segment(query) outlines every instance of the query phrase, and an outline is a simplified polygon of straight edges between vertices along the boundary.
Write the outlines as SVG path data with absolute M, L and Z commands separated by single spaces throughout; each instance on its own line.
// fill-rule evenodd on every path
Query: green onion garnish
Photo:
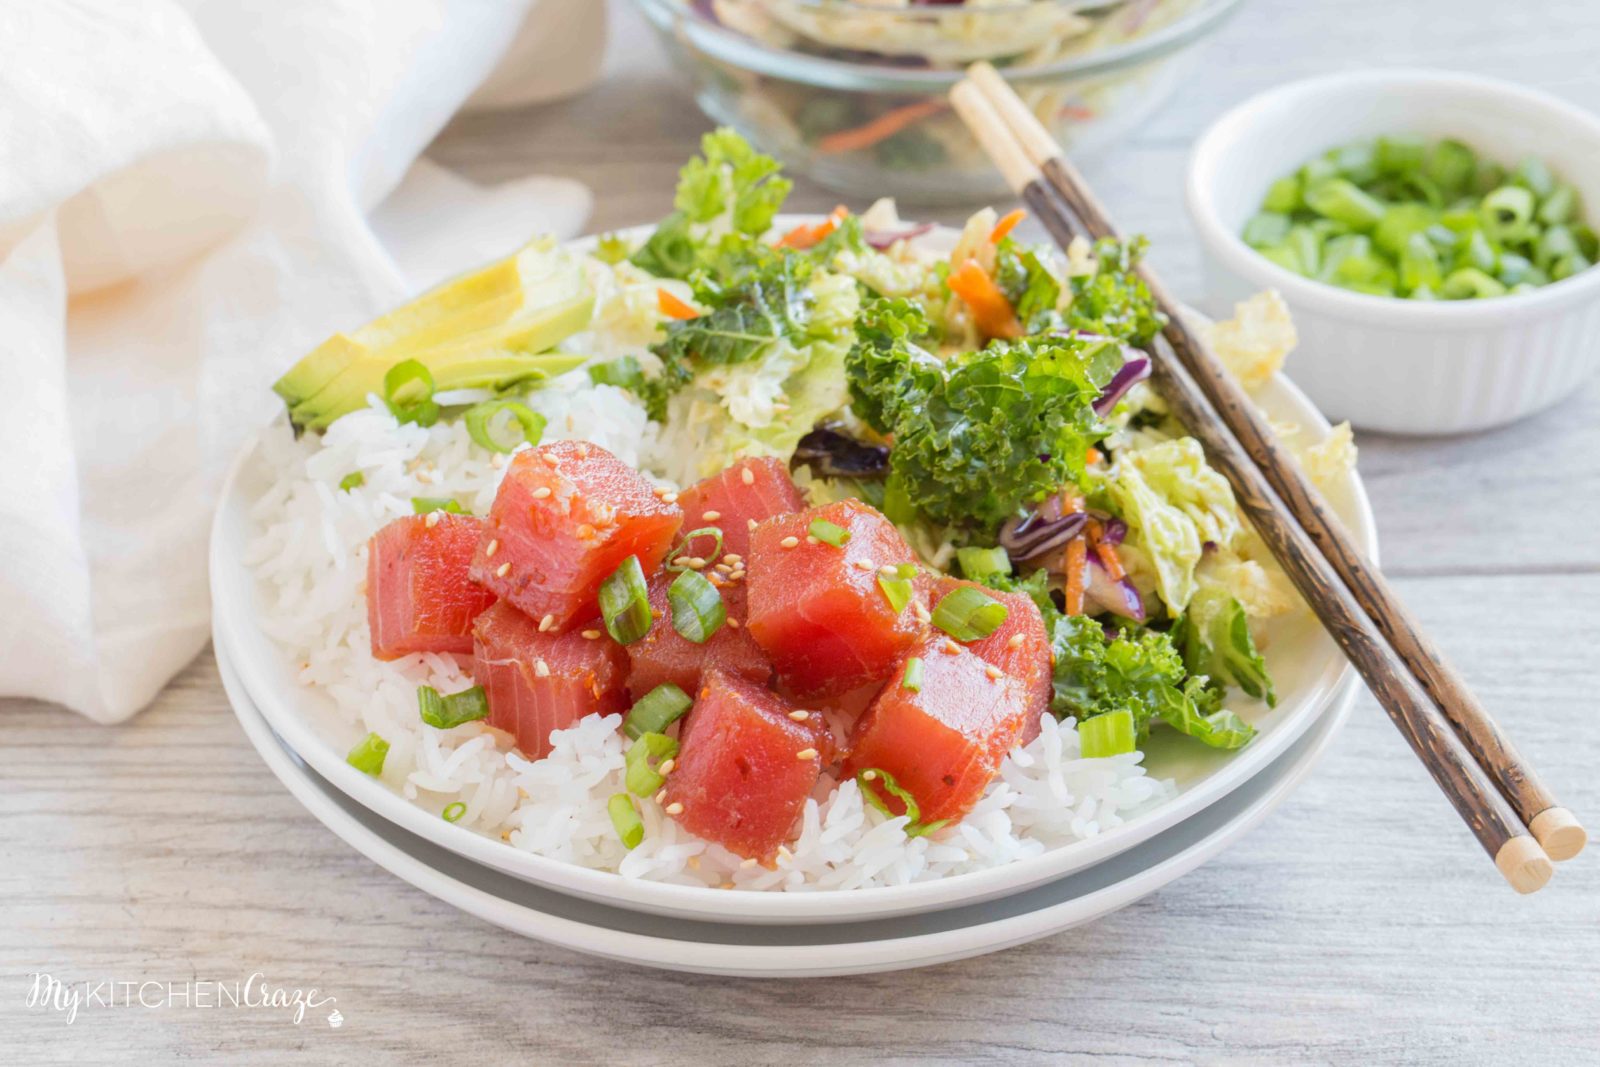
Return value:
M 909 691 L 920 692 L 922 685 L 924 669 L 924 664 L 922 658 L 913 656 L 906 660 L 902 678 L 901 687 Z
M 705 643 L 726 622 L 726 609 L 718 588 L 701 574 L 693 570 L 685 570 L 669 585 L 668 594 L 672 624 L 675 630 L 687 640 L 697 644 Z
M 957 557 L 963 573 L 967 578 L 976 581 L 983 581 L 991 575 L 1007 575 L 1011 573 L 1011 561 L 1005 549 L 998 547 L 990 548 L 964 547 L 957 550 Z
M 401 423 L 415 423 L 424 427 L 433 425 L 439 417 L 440 407 L 433 399 L 435 388 L 433 376 L 427 367 L 417 360 L 406 360 L 392 366 L 386 373 L 383 382 L 383 398 L 391 413 Z
M 617 642 L 625 645 L 641 639 L 649 632 L 653 619 L 649 603 L 647 582 L 637 556 L 629 556 L 602 584 L 599 591 L 599 601 L 606 629 Z
M 339 489 L 347 492 L 363 486 L 365 481 L 364 473 L 360 471 L 355 471 L 345 476 L 338 484 Z
M 681 543 L 667 558 L 663 569 L 674 571 L 683 571 L 689 569 L 687 564 L 678 562 L 680 558 L 698 558 L 709 562 L 717 559 L 722 554 L 723 542 L 723 533 L 720 527 L 708 526 L 690 531 L 684 535 Z M 710 537 L 714 539 L 714 545 L 710 552 L 696 557 L 690 550 L 694 540 L 702 537 Z
M 459 801 L 451 803 L 445 807 L 441 813 L 442 818 L 447 822 L 454 823 L 460 820 L 467 810 L 467 805 L 462 802 Z
M 637 392 L 644 383 L 644 376 L 638 360 L 632 356 L 624 356 L 608 362 L 591 365 L 587 370 L 592 383 L 598 385 L 611 385 Z
M 623 731 L 629 739 L 637 739 L 645 733 L 663 733 L 669 725 L 683 715 L 692 706 L 692 700 L 681 688 L 671 683 L 664 683 L 651 690 L 634 704 L 624 720 Z
M 1004 623 L 1008 615 L 1008 609 L 1002 604 L 976 588 L 964 586 L 952 591 L 939 601 L 932 614 L 932 624 L 958 641 L 967 642 L 978 640 L 992 633 Z
M 912 581 L 916 574 L 916 565 L 908 563 L 895 566 L 893 576 L 879 573 L 877 579 L 878 584 L 896 614 L 902 612 L 914 597 L 915 591 Z
M 420 716 L 423 722 L 438 729 L 448 729 L 487 717 L 489 709 L 484 689 L 480 686 L 475 686 L 460 692 L 444 696 L 431 686 L 420 686 L 417 693 Z
M 920 820 L 920 808 L 914 796 L 900 785 L 888 772 L 878 768 L 869 768 L 857 773 L 857 782 L 863 796 L 870 805 L 891 818 L 896 816 L 871 785 L 880 781 L 884 789 L 903 804 L 908 822 L 904 830 L 907 837 L 917 837 L 931 833 L 945 826 L 949 820 L 938 820 L 924 825 Z
M 630 797 L 625 792 L 611 795 L 608 802 L 608 811 L 612 824 L 625 848 L 632 849 L 642 842 L 644 834 L 644 826 Z
M 1084 758 L 1095 758 L 1106 757 L 1135 751 L 1135 732 L 1133 714 L 1124 709 L 1093 716 L 1078 724 L 1077 729 L 1081 753 Z
M 465 515 L 469 513 L 456 500 L 448 498 L 434 498 L 418 497 L 411 499 L 414 514 L 421 515 L 436 511 L 441 511 L 452 514 Z
M 521 443 L 538 444 L 546 426 L 546 418 L 519 402 L 511 400 L 492 400 L 475 405 L 465 413 L 464 420 L 471 438 L 482 447 L 498 453 L 512 453 Z M 511 416 L 501 423 L 502 429 L 508 429 L 513 421 L 518 427 L 516 438 L 508 441 L 496 436 L 495 419 L 503 413 Z
M 819 519 L 811 522 L 808 527 L 808 535 L 834 547 L 842 547 L 849 542 L 851 536 L 848 530 L 836 524 L 826 520 Z
M 363 773 L 376 777 L 381 774 L 386 756 L 390 746 L 388 742 L 376 733 L 370 733 L 347 754 L 347 763 Z
M 665 784 L 665 777 L 656 769 L 660 762 L 676 756 L 680 748 L 677 741 L 661 733 L 647 732 L 640 735 L 628 749 L 625 758 L 625 783 L 629 792 L 639 796 L 649 796 L 654 794 Z

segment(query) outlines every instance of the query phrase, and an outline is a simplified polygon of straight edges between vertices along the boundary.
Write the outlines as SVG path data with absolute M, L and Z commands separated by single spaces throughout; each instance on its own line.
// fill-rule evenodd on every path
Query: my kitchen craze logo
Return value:
M 308 1015 L 328 1008 L 325 1020 L 330 1029 L 342 1026 L 345 1017 L 336 1008 L 336 998 L 318 990 L 274 985 L 259 971 L 242 980 L 223 981 L 198 979 L 176 982 L 99 979 L 65 982 L 47 973 L 34 972 L 25 999 L 26 1006 L 61 1013 L 68 1025 L 76 1021 L 80 1010 L 114 1008 L 207 1010 L 220 1008 L 282 1012 L 298 1027 Z

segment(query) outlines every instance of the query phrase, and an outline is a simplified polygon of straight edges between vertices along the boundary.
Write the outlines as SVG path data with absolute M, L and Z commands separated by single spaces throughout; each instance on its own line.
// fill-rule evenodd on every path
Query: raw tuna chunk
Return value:
M 898 613 L 878 583 L 879 567 L 911 562 L 914 556 L 895 526 L 869 505 L 850 499 L 761 522 L 752 533 L 748 565 L 748 629 L 770 657 L 781 679 L 796 692 L 809 697 L 828 697 L 885 677 L 924 629 L 915 612 L 920 592 Z M 808 527 L 819 518 L 847 530 L 850 539 L 841 546 L 808 539 Z
M 366 596 L 373 657 L 389 661 L 414 652 L 471 653 L 473 619 L 495 601 L 495 595 L 469 580 L 469 567 L 484 524 L 475 517 L 436 512 L 426 516 L 407 516 L 389 523 L 369 540 Z
M 637 555 L 647 575 L 659 565 L 683 519 L 678 506 L 664 502 L 643 476 L 597 445 L 562 440 L 518 453 L 512 460 L 496 495 L 471 571 L 472 577 L 519 609 L 559 631 L 597 615 L 597 592 L 600 585 L 629 555 Z
M 518 749 L 531 759 L 542 758 L 550 753 L 549 733 L 569 727 L 586 715 L 620 713 L 628 707 L 624 683 L 628 661 L 621 647 L 604 634 L 598 619 L 587 632 L 599 632 L 599 638 L 589 639 L 579 630 L 564 633 L 540 632 L 538 623 L 503 600 L 480 615 L 474 626 L 474 680 L 484 688 L 489 707 L 488 724 L 513 734 Z
M 1028 595 L 1019 592 L 1007 593 L 994 590 L 973 582 L 941 576 L 934 582 L 932 596 L 934 605 L 946 594 L 963 586 L 973 586 L 1007 607 L 1008 613 L 1005 622 L 987 637 L 965 644 L 966 649 L 1018 682 L 1026 699 L 1025 720 L 1019 744 L 1029 743 L 1039 732 L 1040 717 L 1047 712 L 1053 696 L 1053 674 L 1050 643 L 1039 608 Z
M 707 671 L 694 704 L 682 723 L 679 754 L 665 790 L 666 809 L 686 829 L 746 857 L 768 862 L 788 838 L 822 770 L 834 757 L 834 742 L 820 714 L 811 713 L 801 722 L 790 717 L 797 710 L 766 688 L 717 669 Z
M 719 585 L 728 619 L 704 644 L 693 643 L 678 633 L 672 625 L 668 589 L 677 574 L 661 572 L 650 581 L 650 602 L 655 621 L 648 635 L 626 647 L 630 663 L 628 690 L 635 701 L 657 686 L 669 682 L 693 695 L 704 671 L 716 667 L 751 681 L 765 685 L 773 672 L 769 661 L 744 626 L 746 615 L 746 594 L 743 581 L 723 582 Z
M 1028 702 L 1017 683 L 1006 676 L 990 677 L 991 664 L 938 633 L 917 645 L 911 653 L 923 662 L 920 690 L 904 688 L 905 663 L 901 664 L 853 729 L 844 771 L 852 776 L 871 767 L 885 771 L 916 798 L 923 822 L 960 818 L 974 806 L 997 772 L 1002 758 L 1016 746 L 1022 734 Z M 902 811 L 899 801 L 881 790 L 879 794 L 893 811 Z
M 678 503 L 684 513 L 683 532 L 715 525 L 723 530 L 723 552 L 744 556 L 749 552 L 751 521 L 758 523 L 773 516 L 795 512 L 805 508 L 805 500 L 792 481 L 787 466 L 778 459 L 765 457 L 742 459 L 719 473 L 697 483 L 680 493 Z

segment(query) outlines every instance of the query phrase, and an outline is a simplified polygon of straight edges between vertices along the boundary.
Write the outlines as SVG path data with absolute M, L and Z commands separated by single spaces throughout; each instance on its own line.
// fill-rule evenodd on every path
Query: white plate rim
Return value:
M 231 504 L 247 512 L 250 503 L 234 500 L 246 467 L 266 433 L 281 432 L 281 413 L 250 438 L 229 467 L 213 519 L 209 555 L 214 624 L 230 645 L 242 686 L 276 733 L 322 777 L 383 818 L 434 843 L 492 868 L 557 890 L 653 913 L 749 923 L 832 922 L 844 916 L 863 918 L 962 905 L 1014 893 L 1098 863 L 1174 825 L 1231 792 L 1272 761 L 1318 721 L 1332 694 L 1354 672 L 1335 649 L 1296 707 L 1283 720 L 1204 779 L 1188 787 L 1173 800 L 1100 835 L 1002 866 L 926 882 L 823 893 L 741 893 L 633 879 L 528 853 L 471 830 L 441 821 L 373 778 L 351 768 L 298 710 L 293 695 L 298 686 L 282 684 L 287 665 L 281 649 L 251 623 L 254 580 L 225 536 Z M 1352 534 L 1358 545 L 1376 559 L 1376 527 L 1360 474 L 1351 472 L 1347 486 L 1353 513 Z M 1262 389 L 1277 393 L 1307 428 L 1325 436 L 1331 428 L 1305 395 L 1280 373 Z M 928 237 L 935 245 L 953 243 L 957 232 L 939 226 Z M 564 246 L 580 252 L 593 248 L 597 234 L 567 242 Z M 777 229 L 817 219 L 821 216 L 779 216 Z M 626 237 L 648 230 L 648 226 L 619 231 Z
M 828 942 L 829 925 L 796 923 L 794 929 L 819 936 L 817 943 L 781 945 L 711 942 L 622 931 L 546 913 L 463 881 L 420 860 L 343 807 L 297 765 L 288 748 L 242 690 L 221 634 L 217 634 L 216 655 L 224 686 L 242 729 L 269 769 L 313 817 L 372 862 L 408 884 L 468 914 L 519 935 L 591 956 L 667 970 L 756 978 L 821 977 L 912 969 L 1003 950 L 1095 921 L 1167 885 L 1209 860 L 1255 827 L 1286 799 L 1322 759 L 1350 714 L 1359 688 L 1354 677 L 1346 678 L 1315 732 L 1303 738 L 1307 747 L 1289 763 L 1271 762 L 1268 774 L 1255 776 L 1246 787 L 1262 786 L 1262 792 L 1222 824 L 1176 852 L 1117 881 L 1056 904 L 1000 919 L 911 936 Z M 401 835 L 407 832 L 378 816 L 378 823 Z M 1163 833 L 1182 834 L 1181 826 Z M 627 911 L 602 903 L 607 910 Z

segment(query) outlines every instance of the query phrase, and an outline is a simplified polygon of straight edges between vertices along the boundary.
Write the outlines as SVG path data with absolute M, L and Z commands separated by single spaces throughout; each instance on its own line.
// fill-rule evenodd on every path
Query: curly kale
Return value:
M 1073 296 L 1065 316 L 1067 328 L 1113 338 L 1135 347 L 1145 347 L 1166 326 L 1166 318 L 1159 310 L 1137 267 L 1149 244 L 1142 236 L 1125 242 L 1107 238 L 1096 241 L 1093 247 L 1095 270 L 1089 274 L 1072 276 L 1069 281 Z

